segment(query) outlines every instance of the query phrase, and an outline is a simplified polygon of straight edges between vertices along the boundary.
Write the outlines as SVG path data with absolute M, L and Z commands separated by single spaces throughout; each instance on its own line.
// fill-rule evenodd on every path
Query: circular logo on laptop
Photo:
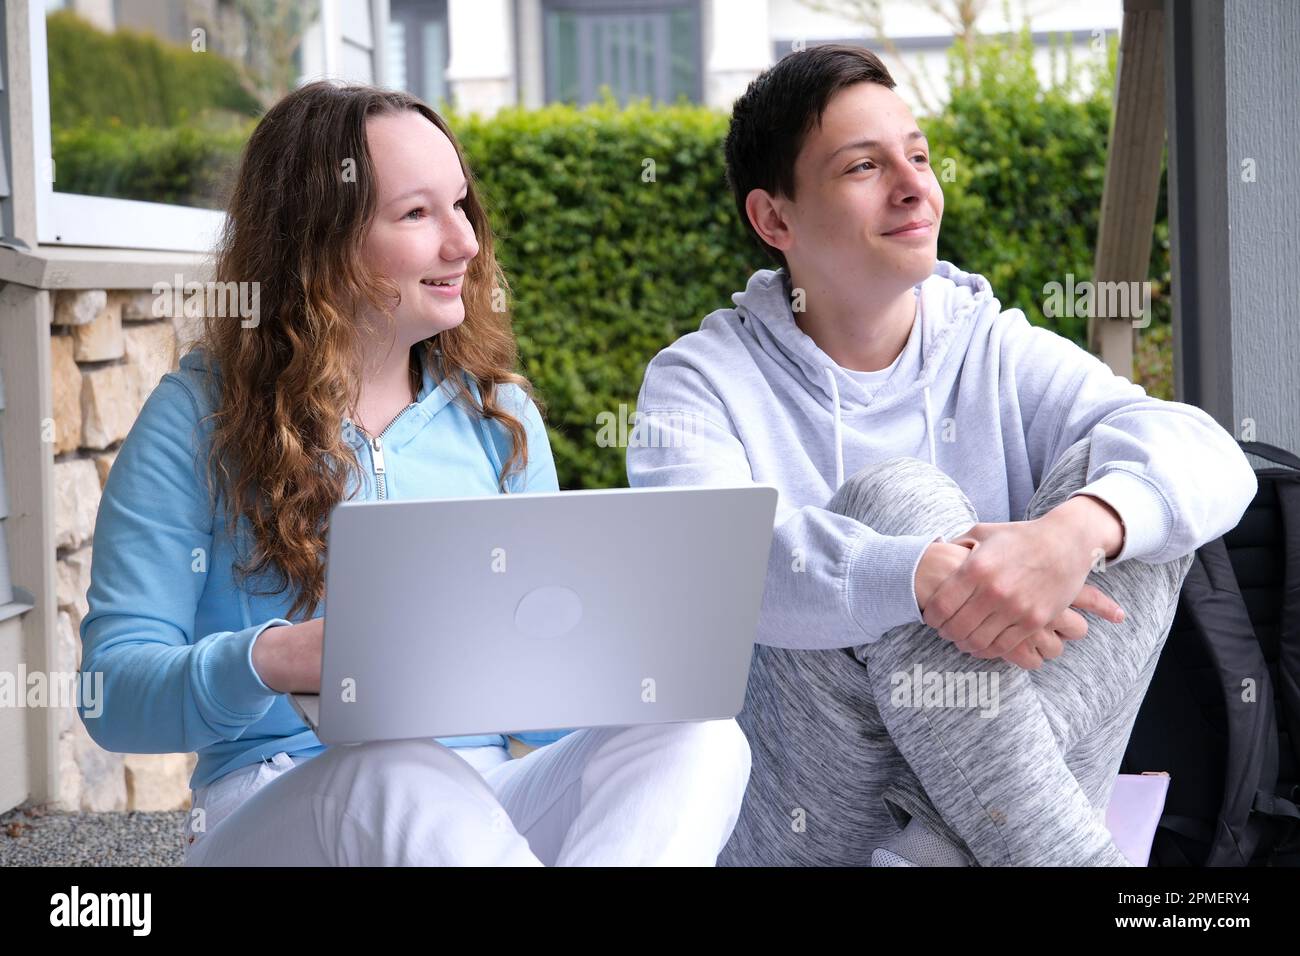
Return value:
M 556 638 L 573 630 L 582 619 L 583 607 L 581 599 L 575 591 L 568 587 L 553 585 L 538 587 L 526 594 L 519 602 L 515 611 L 515 624 L 518 631 L 526 636 L 544 639 Z

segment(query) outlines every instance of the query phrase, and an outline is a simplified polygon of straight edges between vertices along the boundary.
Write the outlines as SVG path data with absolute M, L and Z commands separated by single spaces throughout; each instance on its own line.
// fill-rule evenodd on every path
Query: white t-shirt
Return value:
M 890 376 L 899 363 L 903 353 L 901 350 L 892 363 L 886 368 L 874 371 L 864 371 L 849 369 L 842 370 L 861 384 L 871 397 Z

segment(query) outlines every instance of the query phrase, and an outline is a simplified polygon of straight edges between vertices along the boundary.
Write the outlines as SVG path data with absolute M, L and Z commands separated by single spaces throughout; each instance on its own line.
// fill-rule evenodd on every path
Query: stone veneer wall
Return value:
M 178 358 L 198 333 L 200 319 L 154 317 L 152 292 L 57 291 L 54 301 L 51 335 L 51 372 L 54 425 L 55 535 L 58 604 L 56 649 L 50 670 L 68 672 L 80 669 L 80 625 L 88 610 L 86 595 L 90 583 L 92 539 L 102 489 L 120 447 L 145 400 L 164 374 L 177 368 Z M 90 738 L 75 708 L 67 707 L 58 715 L 59 775 L 54 808 L 72 811 L 171 810 L 189 808 L 188 779 L 196 760 L 195 754 L 121 754 L 106 752 Z

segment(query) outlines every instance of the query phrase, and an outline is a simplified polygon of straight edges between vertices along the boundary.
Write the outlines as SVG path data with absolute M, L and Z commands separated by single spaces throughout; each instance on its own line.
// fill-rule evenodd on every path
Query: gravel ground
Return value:
M 138 866 L 157 867 L 180 866 L 184 856 L 182 836 L 186 811 L 164 812 L 140 812 L 71 813 L 48 811 L 41 807 L 21 806 L 0 815 L 0 866 Z

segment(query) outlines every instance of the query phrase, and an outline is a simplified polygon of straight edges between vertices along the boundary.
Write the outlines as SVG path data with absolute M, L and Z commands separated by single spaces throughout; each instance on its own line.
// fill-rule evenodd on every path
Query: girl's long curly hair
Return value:
M 454 385 L 455 399 L 473 415 L 495 421 L 510 433 L 511 451 L 502 468 L 500 487 L 504 493 L 507 478 L 528 465 L 525 426 L 498 403 L 497 385 L 513 382 L 534 398 L 529 380 L 514 372 L 518 350 L 504 303 L 507 285 L 496 259 L 486 211 L 456 137 L 436 111 L 409 94 L 370 86 L 317 81 L 286 95 L 261 119 L 244 150 L 216 254 L 214 281 L 259 284 L 258 320 L 246 329 L 240 318 L 206 315 L 196 347 L 205 350 L 217 380 L 207 473 L 211 504 L 223 497 L 232 542 L 241 520 L 249 524 L 254 552 L 235 562 L 237 584 L 271 570 L 277 594 L 291 587 L 296 596 L 288 617 L 315 611 L 324 598 L 328 517 L 362 467 L 343 436 L 343 422 L 359 402 L 365 326 L 355 316 L 354 304 L 364 299 L 395 329 L 391 308 L 401 301 L 395 283 L 366 269 L 360 253 L 377 204 L 376 177 L 366 138 L 366 119 L 413 109 L 437 126 L 454 145 L 469 185 L 464 207 L 479 246 L 463 282 L 464 322 L 411 348 L 412 394 L 420 388 L 423 364 Z M 472 377 L 480 398 L 468 386 Z

